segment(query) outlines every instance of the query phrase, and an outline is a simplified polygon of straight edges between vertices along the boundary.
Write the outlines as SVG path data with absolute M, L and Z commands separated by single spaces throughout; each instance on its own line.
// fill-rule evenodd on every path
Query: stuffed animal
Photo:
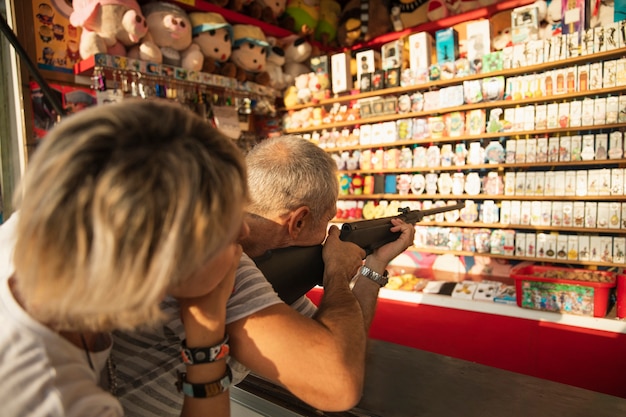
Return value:
M 79 54 L 83 59 L 98 53 L 105 53 L 113 55 L 126 56 L 129 48 L 141 42 L 148 31 L 145 18 L 138 3 L 134 0 L 73 0 L 73 11 L 70 17 L 70 22 L 73 26 L 82 28 L 79 47 Z
M 257 18 L 262 21 L 268 23 L 272 25 L 279 25 L 279 20 L 285 12 L 287 4 L 287 0 L 256 0 L 252 3 L 257 3 L 260 10 L 260 14 Z
M 320 15 L 320 0 L 288 0 L 283 19 L 281 21 L 281 26 L 292 31 L 297 34 L 302 35 L 311 35 L 314 33 L 318 23 Z
M 386 1 L 380 0 L 367 0 L 367 3 L 357 0 L 348 0 L 343 10 L 338 24 L 337 35 L 338 44 L 343 47 L 350 47 L 358 42 L 367 41 L 391 31 L 392 25 L 389 10 L 389 6 Z
M 461 13 L 465 13 L 469 11 L 474 10 L 482 6 L 479 0 L 429 0 L 427 6 L 427 16 L 430 21 L 436 21 L 449 16 L 453 16 Z
M 320 17 L 315 30 L 315 39 L 325 46 L 330 46 L 335 44 L 337 36 L 337 30 L 340 14 L 341 16 L 341 6 L 336 0 L 320 0 Z
M 298 104 L 306 104 L 311 102 L 313 92 L 312 92 L 310 87 L 313 83 L 311 78 L 316 74 L 312 73 L 307 73 L 299 75 L 295 79 L 295 86 L 297 90 L 297 100 Z
M 298 104 L 297 89 L 294 84 L 291 86 L 287 87 L 283 95 L 283 100 L 286 108 L 290 108 L 295 106 Z
M 180 7 L 171 3 L 158 1 L 148 3 L 142 6 L 142 10 L 147 22 L 148 28 L 147 40 L 151 41 L 158 47 L 158 51 L 153 49 L 143 48 L 133 48 L 128 55 L 144 60 L 176 66 L 191 70 L 200 71 L 204 58 L 199 46 L 192 43 L 192 24 L 187 13 Z
M 260 19 L 262 12 L 261 5 L 254 0 L 229 0 L 228 2 L 227 9 L 234 11 L 240 14 L 248 16 L 255 19 Z
M 251 81 L 265 86 L 269 85 L 270 79 L 269 75 L 265 69 L 268 53 L 269 55 L 270 45 L 266 40 L 265 35 L 259 27 L 252 25 L 238 24 L 233 26 L 233 50 L 231 56 L 231 61 L 239 68 L 245 70 L 246 81 Z
M 236 78 L 237 72 L 237 68 L 233 63 L 229 61 L 232 52 L 233 32 L 232 26 L 218 13 L 212 13 L 195 12 L 188 14 L 192 24 L 193 43 L 199 47 L 203 56 L 203 60 L 201 66 L 203 72 L 214 73 L 233 78 Z
M 424 0 L 390 0 L 390 8 L 397 7 L 400 11 L 400 20 L 404 28 L 410 28 L 428 21 L 427 13 L 428 1 Z
M 293 83 L 293 78 L 282 70 L 285 62 L 285 54 L 283 49 L 275 43 L 277 43 L 276 39 L 267 39 L 272 46 L 266 61 L 266 70 L 270 78 L 269 86 L 281 91 Z
M 305 38 L 295 35 L 282 39 L 282 45 L 285 55 L 285 63 L 283 66 L 283 70 L 293 81 L 298 75 L 307 73 L 311 71 L 309 63 L 309 59 L 312 53 L 312 46 Z
M 562 31 L 561 24 L 561 2 L 557 0 L 546 1 L 544 0 L 538 0 L 531 4 L 537 8 L 538 12 L 538 18 L 540 26 L 538 36 L 539 39 L 549 39 L 550 37 L 560 35 Z
M 508 27 L 501 30 L 497 35 L 493 37 L 492 42 L 492 46 L 493 50 L 498 51 L 502 50 L 507 47 L 513 45 L 512 40 L 512 34 L 511 29 L 512 28 Z

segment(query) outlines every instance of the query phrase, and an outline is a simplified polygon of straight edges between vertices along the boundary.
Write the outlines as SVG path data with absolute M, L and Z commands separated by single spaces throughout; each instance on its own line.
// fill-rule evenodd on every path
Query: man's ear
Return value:
M 305 206 L 301 206 L 294 210 L 289 214 L 288 223 L 287 221 L 288 226 L 289 234 L 292 239 L 297 239 L 303 230 L 310 221 L 310 211 L 309 207 Z

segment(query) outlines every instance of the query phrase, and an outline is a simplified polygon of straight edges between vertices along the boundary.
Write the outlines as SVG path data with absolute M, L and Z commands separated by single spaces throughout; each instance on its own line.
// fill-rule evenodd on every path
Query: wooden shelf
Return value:
M 421 221 L 415 226 L 455 227 L 464 228 L 488 228 L 508 230 L 525 230 L 541 232 L 570 232 L 579 233 L 581 232 L 599 234 L 613 234 L 622 232 L 626 232 L 622 229 L 595 228 L 567 226 L 541 226 L 529 225 L 511 224 L 491 223 L 475 222 L 469 223 L 460 221 L 456 222 L 451 222 Z M 335 224 L 352 223 L 364 220 L 365 219 L 340 219 L 334 218 L 331 222 Z
M 399 120 L 402 119 L 423 117 L 444 114 L 459 111 L 468 111 L 478 109 L 489 109 L 499 107 L 503 108 L 516 107 L 533 104 L 559 101 L 563 102 L 568 100 L 593 96 L 602 96 L 622 93 L 626 92 L 626 86 L 615 87 L 592 90 L 582 91 L 546 97 L 535 97 L 518 100 L 502 100 L 467 104 L 444 108 L 432 109 L 416 112 L 399 113 L 346 121 L 336 122 L 329 124 L 324 124 L 296 129 L 285 129 L 286 133 L 294 134 L 334 129 L 364 124 L 368 124 Z M 567 128 L 571 130 L 578 128 Z
M 614 50 L 575 57 L 557 61 L 497 71 L 486 73 L 474 74 L 462 77 L 458 77 L 448 80 L 441 80 L 415 85 L 389 88 L 380 90 L 344 95 L 322 100 L 316 103 L 308 103 L 287 108 L 286 110 L 297 110 L 305 108 L 322 106 L 385 95 L 391 95 L 406 94 L 418 91 L 425 91 L 448 86 L 461 85 L 464 81 L 468 81 L 498 76 L 505 76 L 507 77 L 533 73 L 597 61 L 603 61 L 620 58 L 626 55 L 626 48 L 621 48 Z M 556 100 L 564 96 L 559 95 L 554 97 Z M 594 90 L 584 92 L 587 95 Z
M 382 193 L 384 194 L 373 194 L 357 195 L 353 194 L 347 195 L 339 195 L 339 200 L 404 200 L 408 201 L 435 200 L 455 201 L 462 200 L 500 200 L 543 201 L 547 200 L 554 201 L 617 201 L 621 202 L 626 201 L 626 195 L 610 195 L 564 196 L 532 196 L 510 195 L 489 195 L 485 194 L 475 195 L 458 195 L 422 194 L 418 195 L 414 194 L 408 194 L 406 195 Z
M 355 150 L 389 148 L 395 148 L 401 146 L 407 146 L 423 144 L 442 143 L 466 141 L 478 141 L 490 139 L 492 140 L 509 137 L 518 138 L 540 137 L 555 134 L 563 133 L 568 135 L 581 134 L 585 132 L 626 129 L 626 123 L 613 123 L 615 124 L 593 125 L 589 125 L 577 127 L 557 128 L 540 130 L 522 131 L 514 131 L 487 133 L 479 135 L 463 135 L 451 137 L 447 136 L 439 138 L 430 138 L 380 143 L 374 143 L 367 145 L 356 145 L 332 147 L 321 147 L 327 152 L 331 153 Z M 525 167 L 527 164 L 513 164 L 520 167 Z M 590 161 L 580 161 L 584 163 Z M 592 161 L 595 163 L 600 161 Z
M 429 172 L 452 171 L 458 172 L 465 171 L 490 170 L 495 170 L 502 171 L 506 169 L 522 168 L 526 169 L 531 168 L 559 168 L 575 167 L 598 166 L 621 166 L 626 165 L 626 159 L 608 159 L 606 160 L 572 161 L 564 162 L 552 162 L 552 161 L 533 163 L 513 163 L 491 164 L 467 165 L 459 166 L 417 167 L 392 169 L 348 170 L 340 170 L 339 172 L 343 174 L 392 174 L 415 173 Z
M 520 261 L 543 262 L 550 263 L 569 264 L 589 266 L 612 267 L 624 268 L 626 264 L 621 264 L 609 262 L 593 261 L 585 261 L 555 258 L 526 257 L 502 255 L 487 253 L 481 253 L 466 251 L 455 251 L 443 248 L 419 247 L 414 246 L 409 249 L 419 252 L 437 254 L 450 254 L 462 256 L 486 256 L 491 258 L 495 258 Z

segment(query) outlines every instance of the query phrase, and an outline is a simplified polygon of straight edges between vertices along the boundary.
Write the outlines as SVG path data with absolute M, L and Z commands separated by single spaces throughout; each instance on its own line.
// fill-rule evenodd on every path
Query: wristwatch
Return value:
M 182 361 L 187 365 L 191 365 L 209 363 L 225 358 L 229 355 L 229 343 L 228 345 L 229 338 L 228 333 L 222 342 L 214 346 L 208 347 L 189 348 L 186 344 L 186 339 L 182 341 L 181 350 Z
M 388 272 L 389 271 L 385 270 L 383 275 L 379 274 L 368 267 L 364 265 L 360 267 L 359 274 L 377 283 L 383 288 L 388 282 Z
M 207 383 L 191 383 L 187 382 L 186 377 L 187 374 L 183 372 L 178 372 L 178 376 L 176 384 L 178 392 L 183 392 L 186 396 L 196 398 L 208 398 L 213 397 L 228 390 L 232 382 L 232 374 L 229 366 L 226 366 L 226 373 L 218 380 Z

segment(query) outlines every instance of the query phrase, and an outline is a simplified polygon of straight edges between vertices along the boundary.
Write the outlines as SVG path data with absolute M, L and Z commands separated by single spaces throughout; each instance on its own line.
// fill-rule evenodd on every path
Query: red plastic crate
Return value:
M 511 278 L 515 279 L 517 303 L 519 307 L 548 311 L 599 317 L 606 317 L 610 292 L 616 285 L 616 278 L 614 272 L 530 265 L 519 268 L 514 268 L 511 272 Z M 566 274 L 591 274 L 600 278 L 603 282 L 561 278 L 552 278 L 541 276 L 546 275 Z

